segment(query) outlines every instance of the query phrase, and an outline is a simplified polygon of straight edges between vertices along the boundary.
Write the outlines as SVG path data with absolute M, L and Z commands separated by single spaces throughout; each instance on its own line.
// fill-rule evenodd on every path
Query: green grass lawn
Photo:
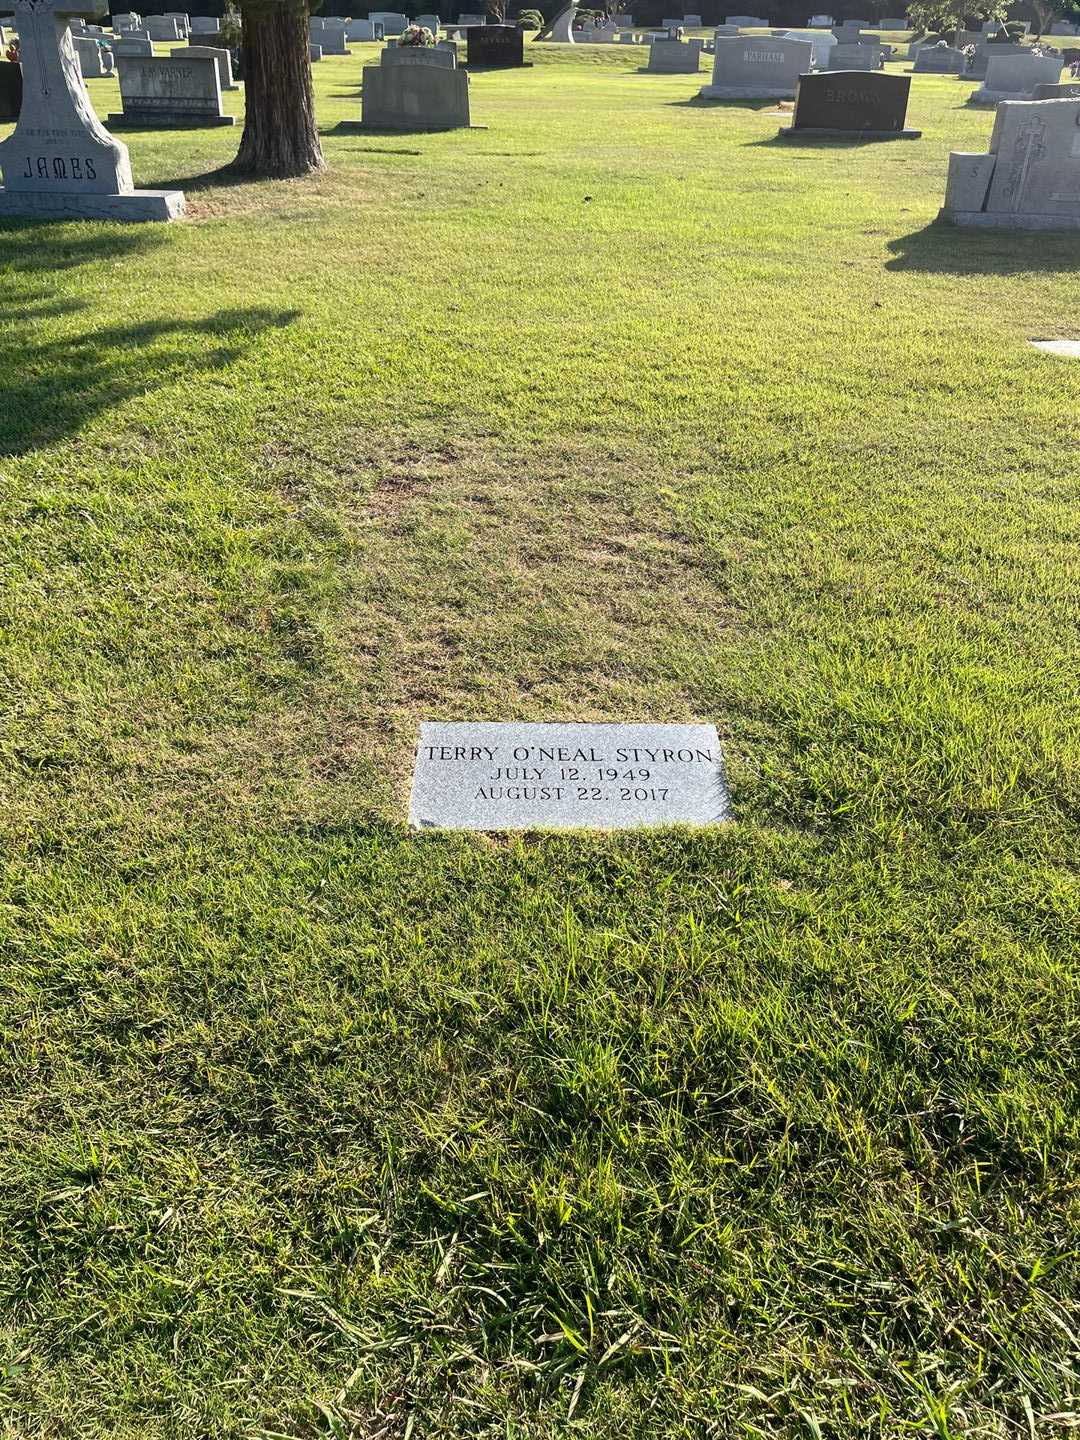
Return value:
M 773 106 L 692 105 L 700 79 L 639 74 L 640 51 L 535 49 L 535 68 L 472 79 L 474 132 L 395 136 L 334 133 L 358 112 L 362 48 L 315 66 L 328 173 L 308 182 L 226 185 L 205 178 L 234 154 L 240 131 L 126 133 L 138 185 L 185 187 L 191 215 L 176 226 L 0 226 L 3 814 L 0 1231 L 0 1436 L 420 1440 L 430 1437 L 1031 1437 L 1065 1435 L 1077 1424 L 1080 727 L 1080 365 L 1033 351 L 1028 337 L 1080 335 L 1080 236 L 974 233 L 935 226 L 950 149 L 984 150 L 994 121 L 953 78 L 915 77 L 909 114 L 920 143 L 777 144 Z M 723 829 L 517 838 L 408 834 L 402 822 L 419 719 L 709 720 L 723 739 L 739 822 Z M 118 108 L 114 84 L 89 83 L 99 114 Z

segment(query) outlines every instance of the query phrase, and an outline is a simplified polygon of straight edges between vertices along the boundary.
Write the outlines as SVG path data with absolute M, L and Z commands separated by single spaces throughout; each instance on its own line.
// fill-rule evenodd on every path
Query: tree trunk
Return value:
M 307 4 L 288 0 L 258 0 L 241 6 L 243 30 L 243 59 L 246 109 L 244 129 L 238 153 L 232 168 L 253 176 L 275 178 L 299 176 L 325 169 L 315 117 L 309 46 Z

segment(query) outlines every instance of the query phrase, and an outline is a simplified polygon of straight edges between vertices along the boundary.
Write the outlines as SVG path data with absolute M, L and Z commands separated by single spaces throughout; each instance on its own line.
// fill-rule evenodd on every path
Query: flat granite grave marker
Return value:
M 180 128 L 235 125 L 235 117 L 223 113 L 218 63 L 213 57 L 186 57 L 182 59 L 159 57 L 148 59 L 121 56 L 117 62 L 123 111 L 108 117 L 110 124 L 119 126 Z
M 18 123 L 13 134 L 0 144 L 0 171 L 4 177 L 0 195 L 0 214 L 62 219 L 85 218 L 142 221 L 175 219 L 184 212 L 184 197 L 181 191 L 135 191 L 127 148 L 104 129 L 93 110 L 75 53 L 69 22 L 73 16 L 99 14 L 99 0 L 15 0 L 15 14 L 22 47 L 23 95 Z
M 815 136 L 860 139 L 918 139 L 922 132 L 904 127 L 911 81 L 908 75 L 891 75 L 878 72 L 829 71 L 799 77 L 793 125 L 779 129 L 783 138 L 811 138 Z
M 671 824 L 714 825 L 733 819 L 716 729 L 711 724 L 422 722 L 418 741 L 409 814 L 412 827 L 474 830 L 621 829 Z

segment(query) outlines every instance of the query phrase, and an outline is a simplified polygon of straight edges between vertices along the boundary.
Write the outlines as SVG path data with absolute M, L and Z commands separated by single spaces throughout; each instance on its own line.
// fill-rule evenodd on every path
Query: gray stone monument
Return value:
M 149 39 L 130 38 L 126 37 L 113 41 L 113 51 L 114 59 L 124 56 L 130 57 L 153 58 L 153 44 Z
M 700 69 L 700 63 L 703 46 L 702 41 L 698 39 L 687 41 L 663 39 L 654 41 L 650 47 L 647 70 L 651 73 L 676 74 L 697 74 Z
M 439 47 L 409 47 L 389 46 L 381 52 L 379 65 L 367 65 L 363 70 L 361 129 L 412 132 L 470 128 L 469 78 L 464 70 L 458 69 L 455 52 Z M 355 123 L 344 122 L 344 129 L 356 128 Z
M 438 38 L 441 28 L 441 20 L 439 16 L 431 13 L 419 15 L 415 18 L 413 23 L 421 27 L 429 30 L 435 38 Z
M 782 38 L 808 41 L 811 45 L 813 50 L 813 65 L 817 68 L 827 68 L 829 54 L 838 42 L 835 37 L 830 31 L 814 30 L 793 30 L 785 32 Z
M 827 69 L 831 71 L 846 70 L 872 71 L 882 69 L 883 61 L 880 46 L 838 42 L 829 54 Z
M 346 30 L 346 39 L 351 42 L 368 42 L 384 39 L 384 34 L 381 22 L 364 19 L 351 19 L 348 24 Z
M 227 49 L 200 45 L 172 49 L 169 54 L 173 58 L 206 58 L 213 59 L 218 67 L 220 87 L 222 92 L 239 90 L 239 85 L 232 79 L 232 67 L 230 54 Z
M 0 216 L 32 216 L 63 219 L 82 218 L 142 221 L 175 219 L 184 213 L 184 197 L 182 191 L 135 191 L 127 148 L 104 130 L 93 109 L 79 67 L 69 26 L 71 16 L 99 14 L 98 0 L 14 0 L 22 51 L 23 95 L 20 116 L 14 133 L 0 144 L 0 170 L 4 180 L 0 193 Z
M 951 153 L 945 201 L 939 217 L 961 226 L 1035 230 L 1080 230 L 1080 99 L 1054 99 L 1031 102 L 1002 101 L 998 106 L 988 153 Z
M 181 28 L 175 17 L 152 15 L 146 17 L 143 26 L 151 40 L 159 42 L 175 42 L 186 38 L 186 33 L 181 33 Z
M 456 49 L 440 46 L 433 47 L 401 46 L 391 43 L 381 53 L 380 58 L 382 66 L 407 65 L 426 65 L 452 70 L 457 68 L 457 60 Z
M 369 12 L 369 21 L 381 23 L 383 30 L 384 38 L 390 38 L 400 36 L 408 26 L 409 22 L 407 16 L 399 12 Z
M 716 42 L 711 83 L 700 90 L 701 98 L 713 100 L 740 99 L 794 99 L 799 75 L 811 71 L 813 60 L 813 44 L 806 40 L 747 37 L 735 39 L 718 38 Z
M 1059 83 L 1063 61 L 1060 55 L 1040 56 L 1028 52 L 999 56 L 991 53 L 983 83 L 970 97 L 973 104 L 994 104 L 1003 100 L 1032 100 L 1036 85 Z
M 944 44 L 920 47 L 915 59 L 912 73 L 921 74 L 925 73 L 962 75 L 967 69 L 967 56 L 960 50 Z
M 438 828 L 489 831 L 556 829 L 628 829 L 670 824 L 715 825 L 733 819 L 716 729 L 711 725 L 643 724 L 426 722 L 420 726 L 409 814 L 409 824 L 418 829 Z
M 83 79 L 104 78 L 113 74 L 114 68 L 114 58 L 112 50 L 98 44 L 97 40 L 91 37 L 73 37 L 73 42 Z
M 158 57 L 147 59 L 121 57 L 117 63 L 123 111 L 108 116 L 110 125 L 152 128 L 179 128 L 235 125 L 235 117 L 223 113 L 218 64 L 213 57 L 186 57 L 182 59 Z

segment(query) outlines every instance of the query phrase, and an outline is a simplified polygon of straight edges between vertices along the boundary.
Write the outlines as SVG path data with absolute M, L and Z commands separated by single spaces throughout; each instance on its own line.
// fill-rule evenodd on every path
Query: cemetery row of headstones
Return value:
M 16 0 L 16 24 L 22 45 L 24 96 L 15 132 L 0 148 L 0 214 L 86 215 L 110 218 L 169 219 L 183 211 L 180 192 L 134 190 L 126 148 L 102 127 L 91 107 L 80 64 L 78 40 L 100 49 L 97 38 L 72 35 L 70 20 L 92 14 L 97 0 Z M 963 224 L 1080 225 L 1080 150 L 1074 136 L 1080 125 L 1080 99 L 1064 97 L 1058 57 L 1009 53 L 992 56 L 984 89 L 1002 100 L 988 153 L 952 156 L 944 215 Z M 793 123 L 780 132 L 789 139 L 820 133 L 889 138 L 917 138 L 905 125 L 911 78 L 872 71 L 817 69 L 811 39 L 772 35 L 716 38 L 712 82 L 701 91 L 706 100 L 795 96 Z M 455 44 L 414 44 L 387 44 L 377 65 L 365 67 L 361 125 L 369 129 L 447 129 L 470 125 L 468 76 L 459 68 Z M 231 84 L 227 53 L 212 47 L 184 46 L 168 57 L 119 54 L 116 58 L 123 108 L 109 124 L 176 125 L 235 123 L 221 111 L 222 84 Z M 521 34 L 517 26 L 465 25 L 470 64 L 522 64 Z M 652 46 L 649 67 L 677 69 L 688 55 L 697 70 L 703 43 L 662 38 Z M 196 31 L 179 15 L 168 17 L 185 38 Z M 405 17 L 382 15 L 392 30 Z M 1039 98 L 1015 105 L 1017 91 Z M 838 40 L 828 53 L 827 64 L 843 43 Z

